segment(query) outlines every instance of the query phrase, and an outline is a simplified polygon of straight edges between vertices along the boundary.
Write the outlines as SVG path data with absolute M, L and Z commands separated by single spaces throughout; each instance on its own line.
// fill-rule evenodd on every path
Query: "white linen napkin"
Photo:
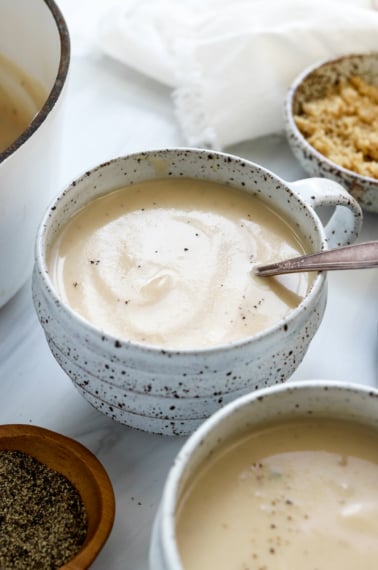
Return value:
M 221 148 L 234 143 L 279 131 L 283 129 L 283 103 L 288 87 L 298 73 L 312 63 L 347 53 L 378 50 L 378 0 L 241 0 L 120 0 L 102 15 L 97 40 L 99 46 L 106 54 L 171 87 L 177 116 L 188 145 Z

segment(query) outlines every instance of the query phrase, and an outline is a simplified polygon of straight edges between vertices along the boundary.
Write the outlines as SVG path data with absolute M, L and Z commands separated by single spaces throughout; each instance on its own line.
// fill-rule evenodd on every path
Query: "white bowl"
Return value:
M 184 445 L 176 458 L 167 478 L 153 528 L 150 549 L 150 570 L 183 570 L 176 540 L 176 512 L 180 499 L 188 488 L 192 478 L 201 466 L 221 447 L 223 443 L 255 430 L 271 421 L 305 418 L 311 415 L 311 419 L 339 419 L 361 423 L 376 430 L 378 439 L 378 390 L 364 386 L 344 382 L 312 380 L 314 381 L 290 382 L 284 385 L 271 387 L 247 395 L 234 401 L 203 423 Z
M 359 76 L 368 83 L 378 86 L 378 52 L 376 53 L 352 54 L 319 63 L 305 69 L 293 82 L 288 92 L 285 103 L 285 127 L 289 144 L 295 156 L 309 175 L 326 177 L 335 181 L 344 186 L 366 211 L 378 212 L 378 179 L 358 174 L 339 165 L 329 159 L 314 148 L 301 133 L 294 120 L 294 116 L 300 113 L 303 103 L 323 97 L 328 89 L 351 76 Z
M 114 337 L 90 324 L 72 310 L 58 295 L 47 271 L 46 254 L 55 235 L 77 210 L 96 197 L 116 188 L 135 182 L 161 177 L 162 169 L 172 177 L 194 177 L 228 183 L 260 197 L 293 221 L 315 250 L 325 249 L 329 245 L 346 243 L 354 240 L 361 226 L 361 211 L 357 203 L 337 184 L 323 180 L 286 183 L 258 165 L 226 154 L 194 149 L 173 149 L 147 152 L 116 159 L 100 166 L 73 182 L 53 203 L 44 217 L 37 239 L 35 267 L 33 277 L 33 296 L 35 307 L 53 355 L 72 380 L 82 395 L 95 407 L 115 420 L 136 428 L 163 434 L 188 434 L 206 418 L 224 404 L 249 391 L 286 380 L 300 363 L 321 321 L 325 307 L 327 291 L 325 274 L 317 274 L 310 291 L 300 305 L 273 326 L 253 336 L 218 346 L 193 350 L 167 349 Z M 336 207 L 334 216 L 325 229 L 313 208 L 324 204 Z

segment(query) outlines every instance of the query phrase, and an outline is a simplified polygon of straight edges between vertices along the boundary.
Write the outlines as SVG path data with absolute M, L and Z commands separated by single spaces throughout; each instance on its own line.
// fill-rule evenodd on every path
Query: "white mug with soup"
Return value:
M 33 248 L 37 227 L 44 210 L 54 194 L 59 162 L 62 107 L 70 58 L 70 45 L 68 29 L 60 12 L 53 0 L 2 0 L 0 4 L 0 308 L 12 297 L 30 276 L 33 264 Z
M 311 179 L 288 184 L 260 166 L 231 155 L 198 149 L 160 149 L 117 158 L 95 168 L 74 181 L 54 200 L 42 221 L 36 244 L 36 259 L 33 283 L 34 304 L 53 354 L 83 395 L 91 404 L 117 421 L 155 433 L 184 434 L 192 431 L 215 410 L 244 393 L 266 385 L 285 381 L 300 363 L 321 321 L 326 303 L 326 278 L 324 273 L 302 274 L 280 279 L 256 277 L 253 267 L 281 258 L 320 250 L 354 241 L 361 226 L 361 208 L 339 184 L 322 179 Z M 315 211 L 319 205 L 331 207 L 334 214 L 324 227 Z
M 374 388 L 346 382 L 312 380 L 288 383 L 284 386 L 273 387 L 239 398 L 215 414 L 201 426 L 185 444 L 176 459 L 167 479 L 153 530 L 150 555 L 150 570 L 280 570 L 284 569 L 319 570 L 337 570 L 376 570 L 378 555 L 378 391 Z

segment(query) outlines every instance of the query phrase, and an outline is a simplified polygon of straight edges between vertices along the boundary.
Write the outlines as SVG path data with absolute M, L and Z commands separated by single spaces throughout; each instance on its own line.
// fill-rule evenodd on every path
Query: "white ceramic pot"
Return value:
M 10 146 L 0 153 L 0 306 L 4 305 L 17 291 L 31 274 L 33 265 L 33 249 L 37 228 L 43 213 L 56 192 L 56 183 L 60 152 L 59 144 L 62 114 L 61 106 L 64 94 L 70 58 L 70 46 L 68 29 L 58 8 L 52 0 L 2 0 L 0 4 L 0 57 L 4 57 L 12 62 L 34 81 L 37 81 L 46 94 L 45 101 L 27 129 Z
M 272 387 L 249 394 L 232 402 L 203 423 L 184 445 L 176 458 L 167 478 L 153 528 L 150 550 L 150 570 L 183 570 L 177 546 L 175 532 L 175 512 L 180 499 L 192 477 L 204 463 L 223 443 L 231 438 L 257 429 L 268 422 L 307 417 L 337 419 L 360 422 L 377 430 L 378 439 L 378 391 L 372 388 L 341 382 L 315 380 L 291 383 L 281 386 Z
M 206 418 L 224 404 L 249 391 L 283 381 L 289 377 L 300 363 L 321 321 L 326 303 L 326 275 L 318 273 L 311 290 L 298 307 L 271 327 L 254 336 L 223 345 L 195 350 L 171 350 L 127 341 L 101 331 L 76 314 L 59 297 L 49 277 L 46 266 L 46 254 L 57 232 L 79 208 L 106 192 L 132 183 L 164 176 L 179 177 L 194 177 L 228 183 L 261 198 L 291 220 L 308 240 L 314 251 L 354 241 L 361 226 L 361 210 L 357 203 L 336 183 L 318 179 L 286 183 L 260 166 L 230 155 L 195 149 L 173 149 L 147 152 L 116 159 L 101 165 L 72 183 L 53 203 L 44 217 L 37 239 L 33 289 L 34 304 L 52 353 L 85 398 L 95 407 L 119 422 L 148 431 L 165 434 L 186 434 L 191 432 Z M 321 205 L 336 207 L 330 222 L 324 228 L 314 209 Z

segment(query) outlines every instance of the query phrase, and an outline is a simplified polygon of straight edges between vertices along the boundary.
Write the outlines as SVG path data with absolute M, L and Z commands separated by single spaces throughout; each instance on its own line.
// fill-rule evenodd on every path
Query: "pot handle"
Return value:
M 329 179 L 313 177 L 288 183 L 288 186 L 295 192 L 312 208 L 316 211 L 318 208 L 333 207 L 334 211 L 329 219 L 325 224 L 321 221 L 322 225 L 324 226 L 328 248 L 339 247 L 353 243 L 357 238 L 362 226 L 363 216 L 361 208 L 357 201 L 338 183 Z

